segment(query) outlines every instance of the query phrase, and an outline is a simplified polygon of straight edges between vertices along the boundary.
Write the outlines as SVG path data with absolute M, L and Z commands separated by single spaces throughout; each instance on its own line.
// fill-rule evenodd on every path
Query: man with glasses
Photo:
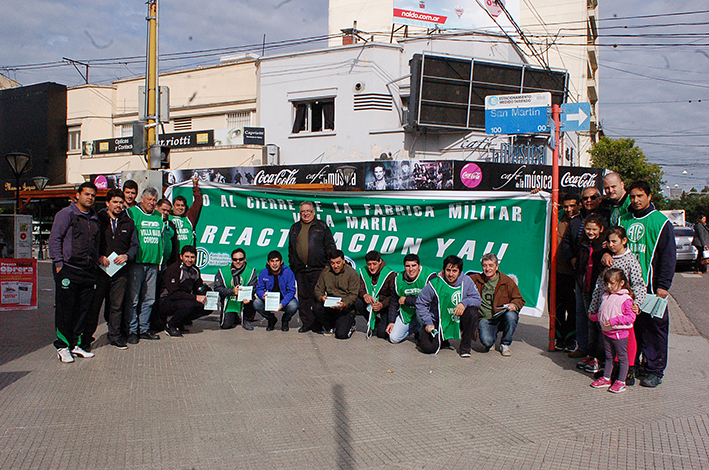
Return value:
M 292 225 L 289 232 L 289 243 L 288 247 L 289 265 L 295 274 L 297 283 L 300 316 L 302 325 L 298 332 L 319 331 L 323 326 L 317 324 L 313 310 L 316 300 L 314 290 L 323 269 L 328 266 L 332 254 L 337 250 L 332 233 L 325 223 L 315 217 L 315 204 L 309 201 L 305 201 L 300 204 L 300 220 Z
M 236 248 L 231 255 L 232 263 L 228 266 L 221 267 L 215 277 L 214 290 L 220 294 L 223 306 L 220 321 L 220 327 L 224 329 L 234 328 L 241 321 L 242 327 L 249 332 L 254 329 L 251 323 L 254 319 L 255 313 L 252 301 L 255 287 L 258 279 L 255 267 L 248 270 L 245 251 L 241 248 Z M 245 287 L 252 287 L 252 294 L 247 300 L 238 301 L 239 292 Z

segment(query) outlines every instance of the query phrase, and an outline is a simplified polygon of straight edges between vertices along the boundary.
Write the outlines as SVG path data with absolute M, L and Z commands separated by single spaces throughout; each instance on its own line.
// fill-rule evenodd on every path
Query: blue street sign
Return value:
M 590 131 L 590 124 L 591 108 L 590 103 L 566 103 L 561 105 L 561 112 L 560 119 L 562 132 L 583 131 Z
M 549 108 L 551 104 L 551 93 L 541 93 L 506 95 L 490 95 L 485 98 L 485 122 L 487 134 L 536 134 L 549 132 L 548 117 Z

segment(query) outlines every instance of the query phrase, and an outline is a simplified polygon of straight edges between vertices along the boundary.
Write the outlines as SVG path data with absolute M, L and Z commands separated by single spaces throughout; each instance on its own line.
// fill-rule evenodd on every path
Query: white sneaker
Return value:
M 61 348 L 57 350 L 57 356 L 62 363 L 73 363 L 74 359 L 68 348 Z
M 511 356 L 512 354 L 508 345 L 503 345 L 505 344 L 501 345 L 501 355 L 504 356 Z
M 71 350 L 71 354 L 79 357 L 86 358 L 92 358 L 96 355 L 94 353 L 90 352 L 84 350 L 78 346 L 76 346 Z

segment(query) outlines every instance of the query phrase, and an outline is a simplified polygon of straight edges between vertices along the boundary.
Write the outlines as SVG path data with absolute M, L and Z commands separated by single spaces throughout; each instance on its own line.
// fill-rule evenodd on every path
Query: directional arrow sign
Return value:
M 540 93 L 505 95 L 490 95 L 485 98 L 485 125 L 487 134 L 533 134 L 549 132 L 548 119 L 548 111 L 551 104 L 551 96 L 550 92 Z
M 565 132 L 574 131 L 590 131 L 590 120 L 591 110 L 590 103 L 566 103 L 561 105 L 561 131 Z

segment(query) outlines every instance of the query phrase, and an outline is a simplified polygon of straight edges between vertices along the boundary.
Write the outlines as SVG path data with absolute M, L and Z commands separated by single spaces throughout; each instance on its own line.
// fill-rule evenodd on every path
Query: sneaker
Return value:
M 465 351 L 459 351 L 459 354 L 461 358 L 469 358 L 471 357 L 471 353 L 469 351 L 463 352 Z
M 63 363 L 72 363 L 75 361 L 73 357 L 68 348 L 59 348 L 61 349 L 57 349 L 57 356 L 59 360 Z
M 579 349 L 576 349 L 566 355 L 571 358 L 582 358 L 586 356 L 585 352 L 584 352 Z
M 640 381 L 640 385 L 644 387 L 652 388 L 656 387 L 662 383 L 662 378 L 657 376 L 653 374 L 648 374 L 646 377 L 641 380 Z
M 560 340 L 556 340 L 555 342 L 554 351 L 556 352 L 560 352 L 565 350 L 565 346 L 564 342 Z
M 614 393 L 621 393 L 625 391 L 626 391 L 626 384 L 623 382 L 619 381 L 615 381 L 608 391 Z
M 71 351 L 72 355 L 84 358 L 92 358 L 96 355 L 94 353 L 87 351 L 78 346 L 75 346 Z
M 594 358 L 593 358 L 585 365 L 584 370 L 587 372 L 591 373 L 595 373 L 599 371 L 599 366 L 598 361 Z
M 329 337 L 334 336 L 334 329 L 324 329 L 323 331 L 323 335 Z
M 310 329 L 312 328 L 305 326 L 301 326 L 298 330 L 299 333 L 305 333 L 312 330 Z
M 151 340 L 158 340 L 160 339 L 159 335 L 153 332 L 149 331 L 142 333 L 139 336 L 140 339 Z
M 577 348 L 577 344 L 575 340 L 567 340 L 565 343 L 564 351 L 568 353 L 570 353 L 576 350 Z
M 509 345 L 506 345 L 502 344 L 501 347 L 501 355 L 505 357 L 508 357 L 512 355 L 511 351 L 510 350 Z
M 125 341 L 121 339 L 117 339 L 117 340 L 112 341 L 109 343 L 117 349 L 122 350 L 128 349 L 128 347 Z
M 134 345 L 139 343 L 139 338 L 137 334 L 135 333 L 131 333 L 128 335 L 127 342 L 129 344 L 134 344 Z
M 248 331 L 253 331 L 254 329 L 254 328 L 250 321 L 244 320 L 242 324 L 243 329 L 244 329 Z
M 166 334 L 171 337 L 183 337 L 182 333 L 175 327 L 170 327 L 172 326 L 167 325 L 165 329 Z
M 576 366 L 578 369 L 585 370 L 585 368 L 588 364 L 593 358 L 590 356 L 585 356 L 581 361 L 577 362 Z
M 600 377 L 591 384 L 590 385 L 591 387 L 596 388 L 603 388 L 608 387 L 612 384 L 611 383 L 609 379 L 604 377 Z

